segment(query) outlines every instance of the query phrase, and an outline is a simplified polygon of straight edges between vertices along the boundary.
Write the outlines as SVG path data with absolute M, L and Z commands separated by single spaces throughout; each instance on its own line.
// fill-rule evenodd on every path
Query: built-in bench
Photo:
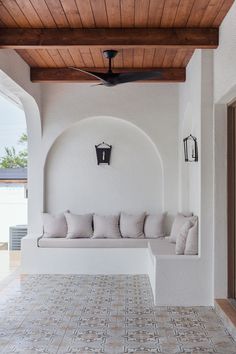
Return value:
M 200 256 L 198 255 L 175 255 L 175 245 L 170 243 L 167 237 L 162 243 L 158 243 L 151 241 L 148 244 L 148 254 L 147 261 L 148 273 L 153 293 L 154 301 L 155 304 L 161 306 L 208 306 L 209 304 L 204 297 L 200 284 L 201 270 L 199 266 Z
M 207 305 L 201 295 L 201 290 L 198 285 L 198 279 L 200 275 L 198 268 L 200 256 L 175 255 L 175 244 L 170 243 L 168 238 L 148 239 L 70 239 L 60 238 L 54 239 L 38 237 L 38 238 L 28 236 L 22 239 L 22 272 L 30 274 L 148 274 L 153 292 L 154 302 L 157 305 L 187 306 L 202 305 Z

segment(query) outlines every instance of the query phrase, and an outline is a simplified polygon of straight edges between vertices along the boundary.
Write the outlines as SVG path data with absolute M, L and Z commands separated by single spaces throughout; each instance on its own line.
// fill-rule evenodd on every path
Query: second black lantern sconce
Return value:
M 103 142 L 95 146 L 97 159 L 97 164 L 106 164 L 110 165 L 110 161 L 112 145 L 110 145 L 106 143 Z
M 198 160 L 198 153 L 197 138 L 193 136 L 190 134 L 189 136 L 183 139 L 184 148 L 184 152 L 185 162 L 197 162 Z

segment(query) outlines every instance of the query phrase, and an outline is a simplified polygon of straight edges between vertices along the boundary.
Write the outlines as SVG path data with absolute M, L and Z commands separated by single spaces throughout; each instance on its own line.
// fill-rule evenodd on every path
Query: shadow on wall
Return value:
M 68 209 L 76 213 L 96 212 L 101 213 L 116 213 L 122 210 L 129 212 L 159 212 L 163 210 L 164 190 L 163 167 L 161 158 L 157 148 L 148 136 L 138 127 L 122 119 L 110 117 L 95 117 L 82 120 L 69 128 L 58 137 L 52 146 L 48 154 L 45 165 L 45 204 L 45 210 L 56 213 Z M 111 162 L 110 166 L 106 165 L 97 165 L 95 145 L 104 141 L 112 145 Z

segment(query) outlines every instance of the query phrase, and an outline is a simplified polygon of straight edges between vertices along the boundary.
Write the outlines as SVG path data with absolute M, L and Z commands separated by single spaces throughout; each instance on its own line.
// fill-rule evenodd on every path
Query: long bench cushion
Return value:
M 44 248 L 145 248 L 149 247 L 153 255 L 175 255 L 175 245 L 169 242 L 168 238 L 148 239 L 78 239 L 56 238 L 38 238 L 38 246 Z
M 45 248 L 147 248 L 149 239 L 81 239 L 53 238 L 40 238 L 38 241 L 38 246 Z

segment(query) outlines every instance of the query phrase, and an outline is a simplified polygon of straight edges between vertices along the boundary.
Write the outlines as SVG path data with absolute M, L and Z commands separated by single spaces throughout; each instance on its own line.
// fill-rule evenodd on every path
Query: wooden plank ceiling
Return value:
M 49 29 L 53 28 L 62 29 L 69 28 L 73 29 L 90 28 L 192 28 L 218 28 L 234 1 L 235 0 L 4 0 L 0 1 L 0 28 L 42 28 Z M 107 68 L 107 62 L 102 56 L 103 47 L 88 46 L 58 47 L 54 46 L 50 48 L 16 49 L 20 56 L 33 68 L 62 68 L 70 66 L 76 66 L 80 68 Z M 127 46 L 119 47 L 119 53 L 113 63 L 114 68 L 121 68 L 125 69 L 134 68 L 144 69 L 149 68 L 185 68 L 195 49 L 187 47 L 168 47 L 164 46 L 150 47 L 131 47 Z

